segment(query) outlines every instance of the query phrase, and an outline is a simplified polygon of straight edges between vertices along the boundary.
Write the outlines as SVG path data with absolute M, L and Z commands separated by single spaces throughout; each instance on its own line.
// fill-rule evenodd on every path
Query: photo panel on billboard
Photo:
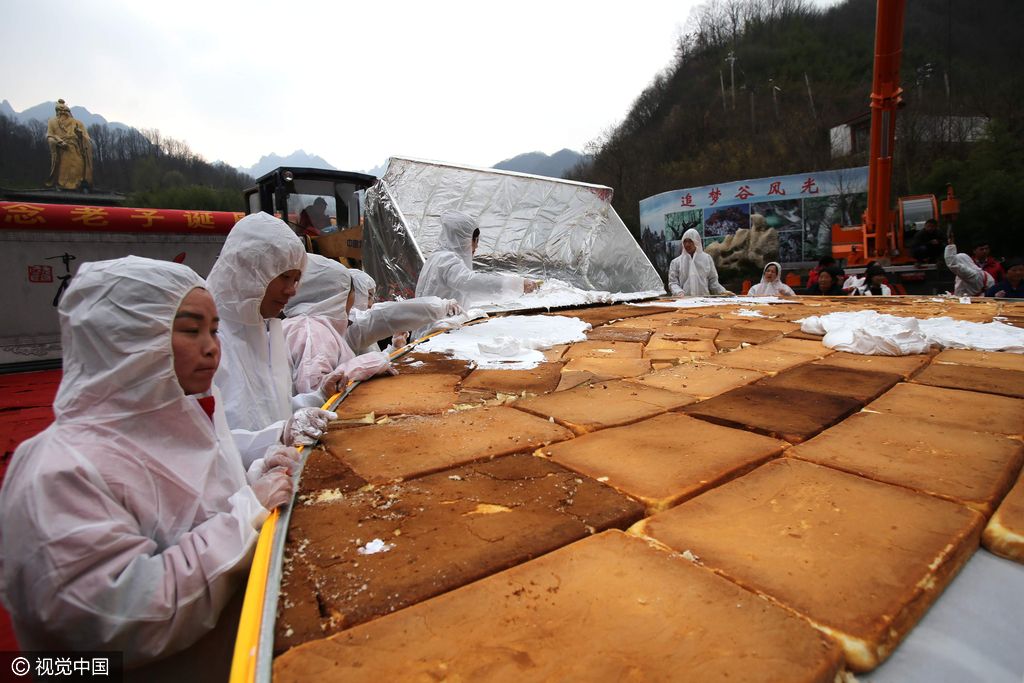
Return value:
M 704 237 L 723 237 L 734 234 L 741 229 L 748 229 L 750 225 L 750 204 L 744 203 L 721 207 L 712 207 L 704 209 Z
M 669 261 L 680 255 L 682 235 L 689 229 L 696 229 L 703 237 L 704 231 L 703 212 L 700 208 L 665 214 L 665 231 L 667 252 Z
M 764 216 L 767 226 L 781 232 L 791 230 L 802 230 L 802 212 L 800 199 L 752 203 L 750 213 Z
M 804 217 L 803 243 L 802 252 L 804 261 L 815 261 L 831 253 L 831 228 L 834 223 L 846 226 L 861 224 L 863 211 L 866 207 L 866 193 L 858 192 L 848 194 L 837 194 L 804 199 L 803 213 Z

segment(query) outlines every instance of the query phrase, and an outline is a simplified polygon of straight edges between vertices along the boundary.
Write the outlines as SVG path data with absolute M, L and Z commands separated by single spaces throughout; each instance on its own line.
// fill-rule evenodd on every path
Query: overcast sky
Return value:
M 679 36 L 685 32 L 694 0 L 628 2 L 601 0 L 556 0 L 391 2 L 175 0 L 169 3 L 140 0 L 0 0 L 0 95 L 18 111 L 57 98 L 137 128 L 157 128 L 165 135 L 185 141 L 207 160 L 248 167 L 269 152 L 284 156 L 299 148 L 319 155 L 341 170 L 368 170 L 395 154 L 485 167 L 528 151 L 583 150 L 586 143 L 620 122 L 644 87 L 671 62 Z

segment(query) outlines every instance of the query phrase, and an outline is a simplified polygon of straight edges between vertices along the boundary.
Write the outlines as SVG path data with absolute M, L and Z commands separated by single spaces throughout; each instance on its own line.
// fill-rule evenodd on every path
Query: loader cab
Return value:
M 360 223 L 364 193 L 376 180 L 375 176 L 359 173 L 290 167 L 280 167 L 257 179 L 256 185 L 244 191 L 247 213 L 265 212 L 285 220 L 299 236 L 319 237 L 343 230 L 358 227 Z
M 280 167 L 258 178 L 255 186 L 244 190 L 246 213 L 266 212 L 284 220 L 304 242 L 308 251 L 339 260 L 350 267 L 360 267 L 362 260 L 362 220 L 365 191 L 377 181 L 374 176 L 360 173 L 291 167 Z

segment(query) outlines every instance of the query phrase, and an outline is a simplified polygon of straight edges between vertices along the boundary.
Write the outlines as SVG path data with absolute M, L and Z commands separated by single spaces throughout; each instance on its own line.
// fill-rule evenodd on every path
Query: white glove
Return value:
M 463 313 L 463 309 L 457 301 L 453 299 L 445 299 L 443 301 L 445 305 L 445 317 L 451 317 Z
M 387 372 L 393 375 L 398 375 L 397 371 L 392 365 L 388 355 L 382 352 L 370 352 L 359 356 L 346 363 L 349 373 L 350 380 L 363 381 L 376 375 Z
M 321 383 L 320 388 L 321 393 L 325 401 L 336 393 L 343 390 L 350 379 L 346 370 L 342 367 L 338 367 L 324 378 Z
M 391 344 L 394 349 L 399 349 L 405 346 L 408 342 L 409 336 L 409 332 L 404 332 L 393 335 L 391 340 Z
M 246 473 L 246 479 L 250 485 L 254 484 L 258 479 L 271 470 L 278 468 L 282 468 L 290 475 L 294 473 L 300 461 L 300 456 L 297 449 L 279 444 L 275 444 L 269 447 L 263 456 L 253 461 Z
M 300 445 L 310 445 L 317 442 L 331 420 L 337 419 L 336 413 L 317 408 L 303 408 L 296 411 L 285 425 L 283 436 L 283 442 L 287 445 L 295 446 Z
M 292 499 L 293 485 L 292 477 L 283 469 L 275 468 L 265 473 L 254 482 L 251 487 L 257 499 L 264 508 L 271 511 L 280 506 L 288 503 Z

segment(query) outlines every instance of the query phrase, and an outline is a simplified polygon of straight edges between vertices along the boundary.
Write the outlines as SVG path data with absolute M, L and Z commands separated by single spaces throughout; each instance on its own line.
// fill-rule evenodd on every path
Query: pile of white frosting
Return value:
M 719 297 L 687 297 L 629 304 L 635 306 L 689 308 L 715 306 L 746 305 L 757 305 L 797 303 L 793 301 L 783 298 L 771 296 L 754 297 L 750 296 L 723 296 Z
M 799 320 L 802 332 L 824 335 L 822 343 L 829 348 L 864 355 L 904 355 L 925 353 L 932 346 L 943 348 L 1024 353 L 1024 330 L 998 321 L 980 323 L 957 320 L 949 317 L 922 319 L 881 314 L 872 309 L 853 312 L 838 312 L 820 316 L 813 316 Z
M 586 340 L 586 332 L 591 326 L 578 318 L 555 315 L 550 316 L 536 315 L 492 318 L 480 323 L 465 326 L 434 337 L 416 347 L 417 352 L 436 352 L 475 362 L 479 368 L 504 369 L 530 369 L 545 361 L 542 351 L 557 345 Z
M 664 290 L 658 290 L 635 292 L 619 292 L 613 293 L 605 291 L 580 289 L 562 280 L 552 278 L 543 280 L 540 287 L 534 292 L 486 302 L 473 302 L 473 307 L 487 311 L 545 309 L 593 304 L 632 301 L 664 295 Z

